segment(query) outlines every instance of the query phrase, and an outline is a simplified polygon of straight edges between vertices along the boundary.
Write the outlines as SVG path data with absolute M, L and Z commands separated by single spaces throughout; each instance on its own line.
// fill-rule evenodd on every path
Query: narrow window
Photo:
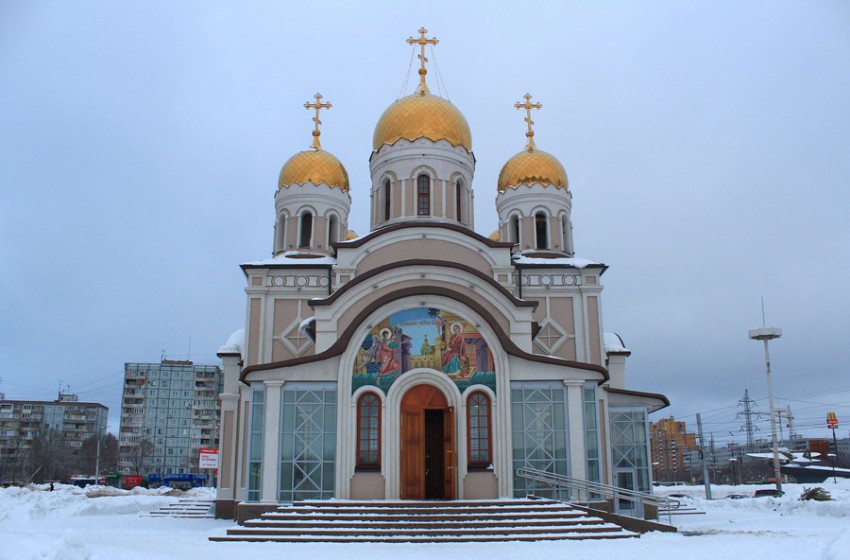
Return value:
M 391 213 L 391 184 L 388 179 L 384 184 L 384 220 L 387 221 L 390 219 Z
M 380 413 L 381 409 L 380 400 L 374 393 L 369 392 L 364 394 L 358 399 L 357 410 L 357 467 L 363 469 L 380 469 L 380 440 L 381 420 Z
M 328 241 L 328 245 L 330 249 L 332 243 L 338 242 L 338 229 L 339 231 L 338 220 L 335 215 L 331 215 L 329 219 Z
M 312 225 L 312 214 L 308 211 L 301 215 L 300 231 L 299 244 L 299 248 L 310 247 L 311 243 Z
M 519 217 L 515 214 L 511 219 L 511 233 L 512 237 L 511 239 L 517 246 L 520 242 L 520 234 Z
M 538 212 L 535 216 L 536 246 L 537 249 L 548 249 L 547 221 L 546 215 L 542 212 Z
M 275 252 L 283 251 L 285 247 L 285 232 L 286 222 L 285 215 L 280 215 L 277 223 L 275 229 L 275 242 L 276 240 Z
M 474 392 L 469 398 L 467 402 L 468 442 L 469 468 L 486 468 L 492 463 L 490 400 L 484 392 Z
M 563 238 L 563 249 L 565 253 L 570 254 L 571 252 L 569 237 L 569 227 L 568 220 L 565 214 L 561 219 L 561 226 Z
M 463 222 L 462 201 L 462 184 L 460 180 L 456 180 L 456 218 L 459 222 Z
M 423 216 L 430 215 L 430 176 L 423 174 L 417 178 L 417 201 L 418 215 Z

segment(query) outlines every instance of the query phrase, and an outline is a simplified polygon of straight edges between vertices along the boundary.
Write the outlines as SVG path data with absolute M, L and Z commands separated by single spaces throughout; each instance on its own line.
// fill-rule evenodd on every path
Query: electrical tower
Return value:
M 738 401 L 738 406 L 743 408 L 744 411 L 736 414 L 736 419 L 744 418 L 744 425 L 741 430 L 746 433 L 746 448 L 747 452 L 754 452 L 754 434 L 759 428 L 753 424 L 753 416 L 760 416 L 764 413 L 756 412 L 752 409 L 756 407 L 756 402 L 749 398 L 748 392 L 745 388 L 744 397 Z

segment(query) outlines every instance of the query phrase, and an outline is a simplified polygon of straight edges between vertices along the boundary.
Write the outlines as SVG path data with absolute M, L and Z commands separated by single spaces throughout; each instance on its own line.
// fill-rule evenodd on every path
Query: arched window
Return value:
M 311 243 L 313 215 L 308 211 L 306 211 L 301 214 L 299 242 L 299 248 L 310 247 Z
M 357 400 L 357 458 L 356 467 L 362 469 L 380 469 L 381 401 L 375 393 L 366 392 Z
M 462 204 L 463 194 L 462 196 L 463 185 L 461 181 L 457 179 L 456 184 L 456 218 L 459 222 L 463 222 L 463 211 Z
M 536 245 L 536 249 L 547 249 L 548 245 L 547 218 L 544 212 L 540 211 L 535 216 L 535 223 Z
M 386 221 L 390 219 L 391 213 L 391 184 L 389 180 L 384 183 L 384 220 Z
M 424 216 L 430 215 L 430 178 L 427 174 L 418 175 L 417 182 L 417 215 Z
M 510 234 L 511 236 L 510 240 L 514 243 L 518 245 L 520 242 L 520 231 L 519 218 L 517 215 L 513 215 L 510 221 L 511 223 L 511 230 Z
M 467 404 L 468 446 L 468 463 L 470 468 L 486 468 L 492 463 L 491 426 L 490 399 L 486 393 L 477 390 L 468 397 Z
M 328 232 L 328 247 L 331 247 L 331 244 L 338 241 L 339 233 L 339 228 L 337 216 L 332 214 L 329 219 Z

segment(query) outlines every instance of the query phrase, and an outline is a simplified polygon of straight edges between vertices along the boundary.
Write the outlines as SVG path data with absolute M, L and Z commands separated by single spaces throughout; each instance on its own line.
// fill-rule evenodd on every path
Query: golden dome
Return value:
M 344 167 L 338 159 L 330 153 L 320 149 L 313 149 L 300 152 L 291 157 L 284 165 L 279 176 L 279 188 L 287 187 L 294 184 L 312 183 L 316 185 L 324 183 L 329 186 L 338 188 L 344 192 L 349 191 L 349 182 L 348 175 Z
M 423 137 L 433 141 L 446 140 L 454 146 L 462 146 L 468 150 L 472 151 L 472 142 L 470 130 L 465 118 L 457 108 L 448 101 L 438 96 L 431 95 L 420 88 L 416 93 L 398 100 L 385 110 L 376 126 L 373 138 L 373 149 L 378 150 L 383 144 L 392 144 L 401 139 L 412 141 Z
M 499 241 L 500 235 L 500 234 L 499 230 L 496 230 L 489 235 L 489 239 L 493 241 Z
M 502 168 L 497 183 L 499 192 L 503 193 L 509 188 L 514 188 L 520 185 L 528 185 L 539 183 L 545 186 L 551 185 L 557 188 L 568 189 L 568 181 L 566 171 L 560 162 L 552 155 L 528 146 L 526 149 L 512 157 Z

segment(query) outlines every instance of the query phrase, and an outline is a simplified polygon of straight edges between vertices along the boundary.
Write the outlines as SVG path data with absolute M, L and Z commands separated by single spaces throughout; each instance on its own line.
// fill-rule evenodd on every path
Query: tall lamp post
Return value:
M 781 475 L 776 424 L 776 417 L 774 403 L 774 397 L 769 354 L 768 341 L 775 339 L 780 338 L 782 334 L 782 330 L 778 328 L 771 328 L 764 327 L 749 331 L 749 338 L 755 340 L 760 340 L 764 342 L 764 346 L 766 373 L 769 405 L 771 436 L 773 455 L 774 474 L 776 489 L 781 492 Z

